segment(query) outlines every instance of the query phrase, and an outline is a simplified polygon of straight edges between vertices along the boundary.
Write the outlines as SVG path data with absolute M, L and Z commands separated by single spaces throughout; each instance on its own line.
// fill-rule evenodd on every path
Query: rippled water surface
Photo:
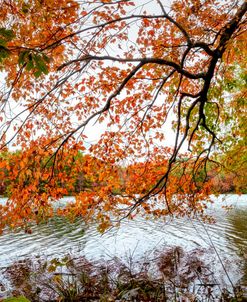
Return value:
M 61 218 L 55 218 L 51 220 L 49 224 L 34 226 L 32 229 L 32 234 L 25 234 L 24 232 L 14 233 L 4 233 L 0 238 L 0 268 L 3 268 L 14 261 L 29 256 L 40 255 L 44 255 L 48 257 L 53 257 L 71 252 L 85 254 L 87 257 L 95 259 L 112 257 L 116 255 L 123 258 L 127 255 L 131 255 L 137 258 L 141 257 L 154 249 L 161 249 L 167 246 L 176 245 L 182 246 L 187 250 L 191 250 L 195 248 L 202 248 L 206 250 L 209 258 L 211 257 L 212 261 L 216 261 L 216 251 L 223 260 L 227 269 L 235 280 L 242 278 L 243 282 L 247 282 L 247 195 L 238 196 L 236 195 L 229 195 L 225 196 L 221 195 L 210 208 L 209 211 L 216 219 L 218 223 L 211 225 L 204 224 L 198 221 L 192 221 L 188 219 L 177 219 L 165 222 L 162 220 L 146 220 L 139 218 L 132 221 L 124 221 L 118 229 L 113 229 L 102 236 L 98 232 L 95 225 L 86 225 L 82 222 L 78 221 L 72 224 Z M 233 209 L 227 212 L 221 206 L 230 204 L 233 206 Z M 0 202 L 4 202 L 4 199 L 0 199 Z

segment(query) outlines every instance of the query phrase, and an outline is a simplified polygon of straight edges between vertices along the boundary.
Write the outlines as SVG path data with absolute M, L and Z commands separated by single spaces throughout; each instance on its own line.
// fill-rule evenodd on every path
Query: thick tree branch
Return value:
M 179 73 L 191 79 L 201 79 L 205 78 L 206 74 L 202 73 L 194 74 L 184 69 L 178 64 L 172 61 L 167 60 L 158 58 L 147 58 L 149 57 L 143 58 L 121 58 L 110 56 L 102 56 L 86 55 L 82 57 L 68 62 L 62 65 L 57 70 L 61 70 L 65 67 L 70 65 L 74 63 L 88 61 L 94 60 L 99 61 L 106 61 L 106 60 L 126 63 L 131 62 L 135 63 L 136 62 L 140 62 L 143 66 L 147 64 L 154 64 L 167 66 L 172 67 Z

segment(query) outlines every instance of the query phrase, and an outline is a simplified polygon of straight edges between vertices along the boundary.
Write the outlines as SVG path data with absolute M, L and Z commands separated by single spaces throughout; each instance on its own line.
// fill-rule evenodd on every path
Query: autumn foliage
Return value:
M 103 230 L 124 217 L 132 217 L 138 212 L 159 216 L 168 215 L 201 215 L 212 192 L 209 178 L 215 180 L 221 169 L 226 169 L 241 189 L 244 183 L 246 160 L 246 124 L 244 120 L 246 113 L 246 15 L 247 5 L 245 1 L 174 0 L 168 8 L 163 0 L 143 1 L 131 1 L 103 0 L 99 1 L 43 0 L 2 0 L 0 15 L 0 65 L 3 81 L 0 97 L 0 142 L 2 150 L 0 166 L 0 177 L 9 176 L 9 199 L 6 205 L 0 205 L 0 228 L 22 226 L 48 219 L 55 211 L 53 204 L 62 196 L 71 192 L 78 175 L 85 176 L 91 188 L 82 190 L 75 196 L 75 202 L 57 212 L 72 218 L 80 215 L 87 219 L 96 218 Z M 21 150 L 6 160 L 4 153 L 9 147 Z M 100 129 L 102 134 L 96 141 L 90 142 L 90 134 Z M 174 132 L 171 144 L 171 127 Z M 85 154 L 78 161 L 78 154 Z

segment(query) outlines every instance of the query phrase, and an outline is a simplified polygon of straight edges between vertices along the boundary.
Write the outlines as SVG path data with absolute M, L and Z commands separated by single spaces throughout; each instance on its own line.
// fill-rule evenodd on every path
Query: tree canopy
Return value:
M 80 215 L 87 219 L 96 218 L 103 230 L 123 217 L 131 217 L 137 212 L 161 216 L 202 215 L 212 192 L 208 170 L 215 175 L 224 168 L 241 187 L 246 176 L 246 124 L 244 120 L 246 113 L 246 15 L 247 1 L 185 0 L 164 1 L 95 0 L 88 1 L 58 0 L 1 0 L 0 23 L 0 68 L 2 72 L 0 98 L 0 143 L 2 152 L 0 159 L 0 178 L 7 176 L 10 180 L 9 199 L 5 205 L 0 205 L 0 229 L 7 227 L 25 226 L 34 221 L 42 221 L 54 214 L 53 202 L 68 193 L 78 173 L 91 181 L 91 189 L 83 190 L 76 195 L 74 203 L 58 210 L 58 214 L 73 218 Z M 88 143 L 87 134 L 99 127 L 103 132 L 96 142 Z M 22 151 L 6 157 L 7 148 L 18 148 Z M 173 143 L 169 145 L 171 133 L 170 128 L 174 131 Z

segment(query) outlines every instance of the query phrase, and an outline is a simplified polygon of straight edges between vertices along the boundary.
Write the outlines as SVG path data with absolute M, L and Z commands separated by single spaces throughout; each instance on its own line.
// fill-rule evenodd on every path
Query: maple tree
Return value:
M 93 0 L 89 1 L 55 0 L 1 0 L 0 25 L 0 67 L 5 79 L 0 97 L 1 145 L 3 152 L 9 145 L 21 148 L 22 152 L 11 157 L 11 163 L 2 156 L 0 160 L 0 172 L 2 176 L 8 171 L 11 180 L 9 201 L 0 207 L 0 227 L 23 225 L 49 217 L 55 213 L 51 203 L 68 192 L 75 180 L 75 175 L 81 173 L 94 184 L 91 190 L 84 190 L 76 195 L 75 202 L 57 212 L 72 218 L 79 215 L 85 218 L 95 217 L 103 230 L 113 223 L 109 213 L 113 213 L 118 217 L 130 216 L 139 211 L 157 216 L 174 215 L 193 215 L 202 214 L 210 195 L 210 182 L 206 180 L 208 167 L 215 166 L 215 172 L 225 166 L 232 171 L 232 155 L 237 153 L 244 163 L 245 140 L 244 135 L 247 126 L 244 122 L 246 89 L 246 1 L 186 0 L 175 0 L 167 7 L 166 1 L 159 0 L 147 1 Z M 86 133 L 93 123 L 106 128 L 99 140 L 88 148 Z M 167 146 L 166 142 L 171 119 L 175 134 L 173 146 Z M 81 152 L 87 154 L 78 166 L 74 159 Z M 60 182 L 66 183 L 65 187 L 57 186 Z M 235 169 L 237 177 L 243 172 Z M 159 204 L 157 208 L 156 196 Z

